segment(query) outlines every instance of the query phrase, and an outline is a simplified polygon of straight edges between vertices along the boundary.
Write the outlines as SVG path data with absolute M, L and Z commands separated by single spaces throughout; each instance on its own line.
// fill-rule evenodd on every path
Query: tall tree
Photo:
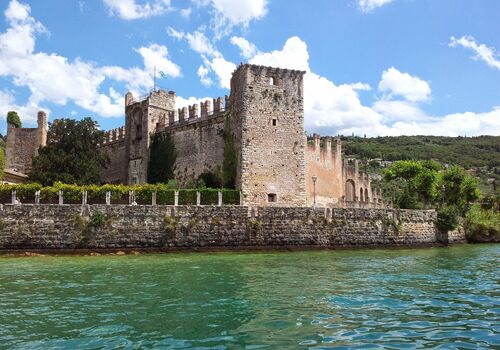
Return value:
M 34 157 L 32 170 L 30 174 L 30 180 L 46 185 L 51 185 L 56 181 L 60 181 L 65 183 L 86 184 L 95 184 L 100 183 L 100 178 L 101 168 L 106 166 L 109 161 L 107 155 L 103 154 L 98 146 L 104 141 L 104 133 L 100 131 L 98 123 L 89 118 L 78 121 L 70 119 L 60 119 L 50 123 L 47 135 L 47 145 L 39 150 L 38 156 Z
M 160 134 L 155 134 L 152 138 L 150 149 L 150 156 L 148 166 L 148 183 L 165 183 L 174 178 L 174 167 L 176 158 L 175 145 L 172 136 L 168 133 L 164 133 Z
M 7 114 L 7 123 L 12 125 L 17 128 L 21 128 L 22 127 L 22 123 L 20 118 L 17 113 L 18 112 L 13 111 L 9 111 Z

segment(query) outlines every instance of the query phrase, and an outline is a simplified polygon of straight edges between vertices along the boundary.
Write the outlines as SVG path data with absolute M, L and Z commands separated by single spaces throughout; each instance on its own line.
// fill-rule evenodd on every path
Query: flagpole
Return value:
M 156 66 L 154 66 L 154 87 L 153 91 L 156 92 Z

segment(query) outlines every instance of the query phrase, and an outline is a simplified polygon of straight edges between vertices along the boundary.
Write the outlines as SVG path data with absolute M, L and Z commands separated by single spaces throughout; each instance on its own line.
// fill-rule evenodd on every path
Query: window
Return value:
M 277 202 L 277 195 L 273 193 L 269 193 L 271 194 L 268 194 L 268 202 Z
M 277 119 L 272 119 L 272 125 L 275 126 L 277 125 Z
M 142 125 L 138 124 L 137 126 L 136 124 L 136 140 L 141 140 L 142 138 Z
M 270 77 L 269 80 L 269 85 L 275 85 L 275 78 L 274 77 Z

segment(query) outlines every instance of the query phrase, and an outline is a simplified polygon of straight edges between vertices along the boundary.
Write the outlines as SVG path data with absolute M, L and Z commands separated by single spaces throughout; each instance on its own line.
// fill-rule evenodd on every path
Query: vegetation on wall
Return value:
M 22 123 L 20 118 L 16 111 L 9 111 L 7 114 L 7 123 L 17 128 L 21 128 L 22 127 Z
M 74 185 L 57 182 L 52 186 L 48 186 L 44 187 L 38 183 L 24 184 L 6 184 L 0 185 L 0 203 L 11 203 L 12 193 L 15 189 L 17 199 L 22 203 L 35 203 L 35 192 L 40 190 L 40 202 L 43 204 L 57 204 L 59 199 L 59 192 L 63 190 L 64 204 L 82 204 L 83 192 L 87 191 L 87 204 L 106 204 L 106 193 L 110 191 L 110 204 L 129 204 L 129 192 L 133 191 L 135 195 L 135 200 L 137 204 L 142 204 L 151 205 L 153 193 L 156 193 L 156 204 L 161 205 L 173 205 L 175 200 L 175 191 L 179 192 L 179 205 L 192 205 L 197 203 L 197 192 L 200 192 L 201 205 L 213 205 L 218 204 L 218 192 L 222 193 L 223 204 L 228 205 L 238 205 L 240 202 L 240 191 L 232 189 L 211 189 L 207 188 L 189 189 L 177 189 L 171 186 L 176 183 L 171 182 L 168 184 L 147 184 L 131 186 L 123 185 L 113 185 L 109 184 L 100 186 L 96 185 Z
M 102 153 L 98 145 L 103 143 L 104 139 L 104 133 L 100 131 L 98 123 L 89 118 L 85 118 L 79 121 L 68 119 L 60 119 L 50 123 L 47 136 L 47 146 L 39 149 L 39 154 L 33 158 L 33 167 L 30 175 L 30 180 L 48 186 L 52 185 L 57 181 L 68 183 L 85 184 L 96 184 L 100 183 L 100 178 L 101 168 L 106 166 L 109 161 L 108 157 Z
M 150 154 L 148 166 L 148 183 L 158 184 L 159 183 L 167 183 L 167 181 L 174 178 L 174 169 L 176 158 L 175 144 L 172 136 L 168 133 L 162 133 L 160 134 L 155 134 L 152 138 L 150 146 Z
M 474 242 L 500 242 L 500 212 L 495 207 L 483 208 L 476 203 L 467 213 L 464 224 L 466 235 L 468 240 Z
M 237 155 L 235 145 L 233 131 L 232 133 L 229 117 L 230 119 L 230 114 L 227 114 L 225 118 L 224 129 L 224 153 L 222 173 L 222 183 L 225 188 L 235 188 L 236 175 L 237 171 Z

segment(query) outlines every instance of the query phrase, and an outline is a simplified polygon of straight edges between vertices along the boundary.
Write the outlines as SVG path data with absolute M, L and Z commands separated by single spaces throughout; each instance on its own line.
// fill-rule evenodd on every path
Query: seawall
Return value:
M 156 249 L 239 248 L 243 249 L 276 248 L 324 248 L 434 245 L 465 242 L 463 231 L 440 233 L 434 224 L 436 213 L 432 211 L 381 209 L 346 209 L 257 207 L 235 206 L 167 206 L 89 205 L 24 205 L 2 205 L 0 212 L 0 250 L 31 249 L 103 249 L 152 248 Z

